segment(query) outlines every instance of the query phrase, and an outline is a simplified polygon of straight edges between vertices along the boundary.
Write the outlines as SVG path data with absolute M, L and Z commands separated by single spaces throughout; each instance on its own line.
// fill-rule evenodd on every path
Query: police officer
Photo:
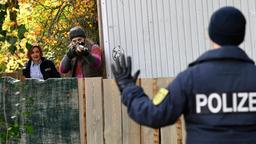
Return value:
M 196 61 L 192 62 L 186 70 L 178 74 L 175 80 L 166 88 L 161 88 L 154 98 L 150 100 L 141 87 L 137 86 L 135 82 L 139 74 L 138 70 L 134 76 L 131 75 L 131 59 L 129 56 L 126 61 L 124 54 L 112 66 L 112 70 L 117 84 L 122 94 L 122 103 L 128 107 L 129 116 L 139 123 L 150 127 L 157 128 L 169 125 L 174 124 L 179 117 L 183 114 L 185 119 L 187 136 L 186 143 L 191 144 L 256 144 L 256 67 L 254 63 L 243 50 L 237 47 L 244 41 L 246 21 L 244 15 L 237 9 L 233 7 L 223 7 L 213 13 L 209 24 L 208 33 L 212 43 L 213 49 L 209 50 L 199 57 Z

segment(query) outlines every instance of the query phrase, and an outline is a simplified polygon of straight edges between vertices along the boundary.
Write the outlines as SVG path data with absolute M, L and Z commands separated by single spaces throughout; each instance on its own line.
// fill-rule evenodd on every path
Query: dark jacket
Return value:
M 61 77 L 59 73 L 55 67 L 54 63 L 52 61 L 45 59 L 47 58 L 42 57 L 41 60 L 42 61 L 40 65 L 40 69 L 44 79 L 45 80 L 49 78 L 59 78 Z M 31 59 L 26 63 L 25 68 L 24 70 L 23 68 L 23 75 L 27 78 L 31 78 L 30 73 L 30 68 L 32 60 Z
M 187 134 L 187 144 L 256 144 L 256 67 L 254 63 L 246 54 L 243 50 L 237 47 L 227 46 L 221 48 L 208 51 L 198 58 L 195 62 L 191 63 L 187 69 L 179 74 L 173 82 L 166 88 L 169 92 L 162 102 L 158 105 L 154 105 L 145 93 L 141 87 L 132 84 L 123 91 L 122 96 L 122 101 L 128 108 L 129 115 L 136 121 L 145 125 L 156 128 L 175 123 L 178 117 L 184 114 Z

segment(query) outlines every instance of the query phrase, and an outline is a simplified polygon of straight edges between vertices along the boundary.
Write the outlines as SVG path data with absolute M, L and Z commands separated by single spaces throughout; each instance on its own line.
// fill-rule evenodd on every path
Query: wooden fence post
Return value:
M 79 114 L 80 130 L 80 144 L 86 144 L 86 136 L 87 138 L 86 133 L 86 107 L 85 88 L 84 83 L 85 79 L 83 78 L 78 78 L 78 92 L 79 100 L 78 105 L 79 103 Z
M 86 78 L 85 81 L 85 96 L 86 102 L 85 100 L 86 108 L 86 128 L 87 134 L 86 132 L 87 140 L 87 144 L 104 144 L 104 140 L 103 125 L 104 121 L 103 112 L 103 95 L 102 88 L 103 90 L 102 83 L 102 78 L 98 77 L 94 77 L 96 78 Z
M 104 92 L 104 136 L 105 144 L 122 144 L 122 120 L 121 101 L 121 97 L 117 87 L 114 80 L 106 79 L 103 80 Z

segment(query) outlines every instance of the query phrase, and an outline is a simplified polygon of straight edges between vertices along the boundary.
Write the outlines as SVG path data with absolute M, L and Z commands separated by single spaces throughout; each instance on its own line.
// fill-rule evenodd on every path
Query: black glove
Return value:
M 89 55 L 89 50 L 90 49 L 86 48 L 84 49 L 80 52 L 81 54 L 81 55 L 85 56 L 85 57 Z
M 123 55 L 121 55 L 121 60 L 119 59 L 117 59 L 115 63 L 116 67 L 112 63 L 111 68 L 113 73 L 117 84 L 120 91 L 121 92 L 122 92 L 124 88 L 128 86 L 128 85 L 132 83 L 136 83 L 136 81 L 139 75 L 140 71 L 139 69 L 134 75 L 133 77 L 131 74 L 131 57 L 127 57 L 127 66 L 125 60 L 125 56 Z
M 88 47 L 87 49 L 82 51 L 82 53 L 84 56 L 88 56 L 89 54 L 89 52 Z
M 69 48 L 68 52 L 67 53 L 68 58 L 72 59 L 73 58 L 76 56 L 77 56 L 77 54 L 74 48 Z
M 89 55 L 89 47 L 88 49 L 85 45 L 84 47 L 84 43 L 83 45 L 81 44 L 77 45 L 76 44 L 76 49 L 79 56 L 81 55 L 86 57 L 87 56 Z

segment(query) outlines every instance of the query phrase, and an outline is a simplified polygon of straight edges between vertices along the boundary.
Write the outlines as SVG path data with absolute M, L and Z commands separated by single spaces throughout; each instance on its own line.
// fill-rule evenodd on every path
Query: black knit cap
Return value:
M 71 28 L 69 32 L 69 36 L 70 40 L 71 40 L 76 37 L 84 37 L 85 38 L 86 37 L 85 32 L 82 27 L 77 26 L 72 28 Z
M 211 18 L 208 30 L 209 36 L 213 42 L 214 42 L 222 46 L 225 45 L 238 45 L 243 42 L 245 34 L 246 20 L 242 12 L 237 9 L 233 7 L 223 7 L 216 11 L 215 11 L 211 17 Z

